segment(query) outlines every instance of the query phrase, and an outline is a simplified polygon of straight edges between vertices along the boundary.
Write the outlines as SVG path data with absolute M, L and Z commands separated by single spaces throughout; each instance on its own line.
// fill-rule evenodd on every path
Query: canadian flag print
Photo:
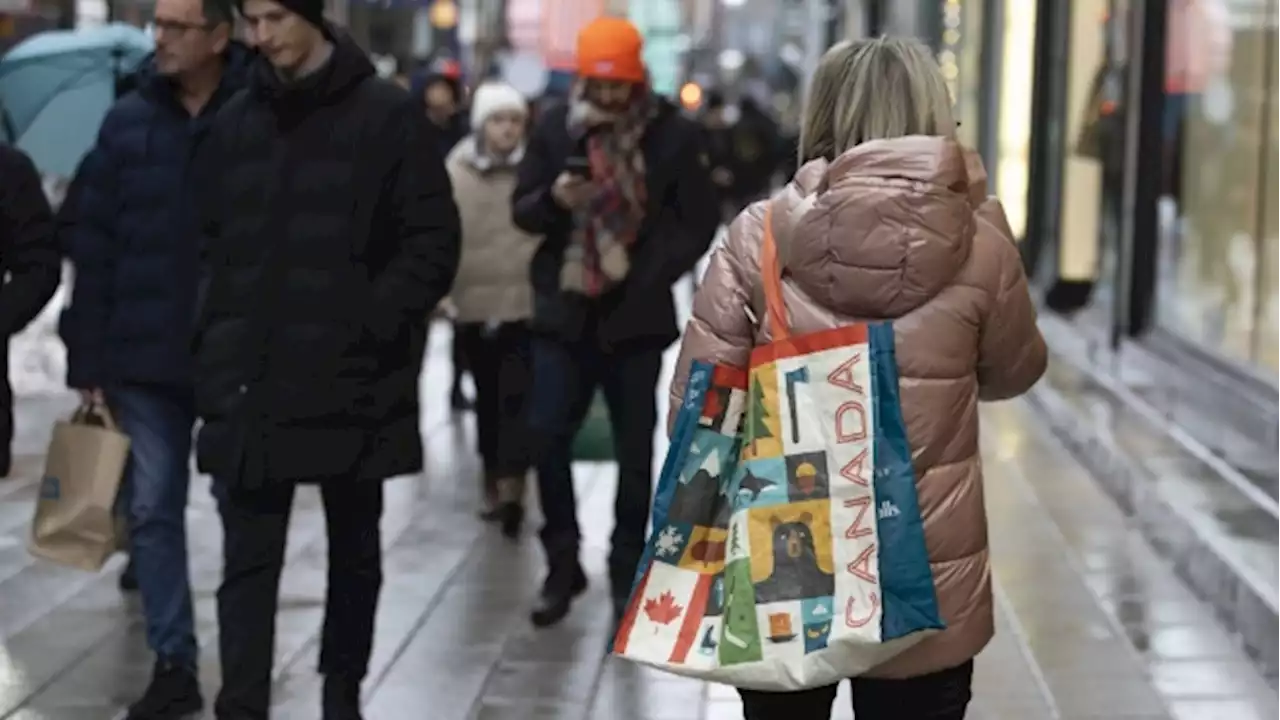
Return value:
M 698 641 L 710 589 L 714 576 L 701 574 L 662 563 L 652 563 L 642 584 L 637 588 L 616 638 L 614 652 L 636 659 L 656 663 L 683 662 L 693 651 Z

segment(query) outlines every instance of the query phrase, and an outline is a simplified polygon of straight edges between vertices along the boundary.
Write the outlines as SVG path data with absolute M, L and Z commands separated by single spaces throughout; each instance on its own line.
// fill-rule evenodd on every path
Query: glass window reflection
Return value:
M 1277 51 L 1276 0 L 1257 3 L 1235 3 L 1224 0 L 1169 0 L 1166 53 L 1166 105 L 1161 131 L 1164 137 L 1164 192 L 1160 203 L 1161 229 L 1157 289 L 1157 320 L 1164 328 L 1242 363 L 1266 368 L 1273 378 L 1277 366 L 1276 273 L 1276 181 L 1277 149 L 1275 56 Z

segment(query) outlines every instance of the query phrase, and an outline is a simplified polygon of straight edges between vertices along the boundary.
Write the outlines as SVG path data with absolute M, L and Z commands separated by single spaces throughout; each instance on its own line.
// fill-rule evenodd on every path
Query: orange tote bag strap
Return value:
M 764 234 L 761 252 L 761 277 L 764 293 L 765 302 L 773 339 L 777 341 L 789 339 L 790 334 L 786 311 L 782 296 L 781 269 L 779 265 L 777 249 L 773 231 L 773 203 L 766 203 L 764 222 Z

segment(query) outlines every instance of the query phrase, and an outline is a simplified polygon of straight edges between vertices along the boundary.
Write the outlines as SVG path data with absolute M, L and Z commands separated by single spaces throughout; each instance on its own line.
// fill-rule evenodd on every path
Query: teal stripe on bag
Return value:
M 683 401 L 678 413 L 666 456 L 657 481 L 652 513 L 651 527 L 657 532 L 666 526 L 671 503 L 675 496 L 680 471 L 683 467 L 699 423 L 706 394 L 710 386 L 715 366 L 704 361 L 695 361 L 692 366 Z M 654 545 L 650 538 L 646 543 L 642 557 L 638 565 L 629 596 L 633 596 L 645 573 L 653 561 Z M 608 653 L 613 654 L 614 639 L 610 639 Z
M 891 322 L 869 325 L 873 393 L 874 451 L 875 465 L 874 484 L 879 545 L 879 564 L 882 599 L 882 639 L 887 641 L 923 630 L 945 628 L 939 612 L 935 585 L 929 564 L 910 448 L 901 408 L 894 335 Z

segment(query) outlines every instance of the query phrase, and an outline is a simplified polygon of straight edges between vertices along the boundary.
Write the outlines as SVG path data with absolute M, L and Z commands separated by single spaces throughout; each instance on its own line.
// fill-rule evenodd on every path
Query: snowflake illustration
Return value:
M 674 554 L 679 550 L 680 544 L 684 539 L 682 534 L 678 532 L 673 526 L 667 526 L 662 530 L 657 539 L 656 546 L 657 553 L 663 557 L 668 557 Z

